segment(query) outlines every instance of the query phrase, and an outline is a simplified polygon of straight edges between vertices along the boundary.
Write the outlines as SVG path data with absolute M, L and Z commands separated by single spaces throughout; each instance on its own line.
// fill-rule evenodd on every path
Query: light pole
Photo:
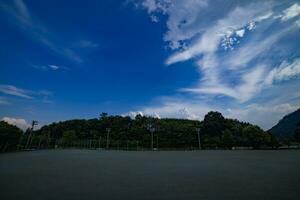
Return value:
M 156 144 L 156 148 L 158 151 L 159 146 L 158 139 L 158 134 L 156 134 L 156 141 L 157 139 Z
M 201 144 L 200 137 L 200 133 L 201 129 L 200 128 L 196 128 L 196 129 L 198 136 L 198 147 L 200 151 L 201 149 Z
M 109 138 L 111 129 L 110 128 L 106 128 L 107 134 L 106 148 L 107 150 L 109 147 Z
M 98 147 L 100 150 L 101 146 L 101 137 L 100 135 L 98 142 Z
M 147 128 L 148 130 L 151 134 L 151 150 L 154 150 L 153 141 L 154 137 L 155 127 L 154 128 L 152 124 L 148 124 Z

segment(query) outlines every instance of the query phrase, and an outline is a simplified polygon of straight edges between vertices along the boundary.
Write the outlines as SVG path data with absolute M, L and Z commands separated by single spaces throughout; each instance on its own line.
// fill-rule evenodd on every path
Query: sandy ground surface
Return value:
M 140 200 L 147 199 L 160 199 L 207 200 L 214 199 L 219 200 L 224 199 L 228 200 L 241 199 L 257 200 L 262 199 L 278 200 L 289 199 L 300 199 L 300 151 L 204 151 L 186 152 L 182 151 L 162 152 L 136 152 L 114 151 L 78 150 L 43 150 L 38 151 L 0 154 L 0 199 L 5 200 L 23 199 L 55 200 L 60 199 L 69 200 L 93 200 L 136 199 Z

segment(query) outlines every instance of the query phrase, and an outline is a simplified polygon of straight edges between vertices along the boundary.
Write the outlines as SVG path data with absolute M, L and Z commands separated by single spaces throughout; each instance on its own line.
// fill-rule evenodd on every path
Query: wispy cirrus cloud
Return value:
M 212 94 L 220 94 L 232 97 L 243 102 L 249 100 L 259 93 L 258 90 L 264 88 L 262 78 L 267 75 L 270 63 L 257 63 L 255 67 L 248 65 L 271 48 L 283 37 L 288 33 L 296 28 L 293 24 L 289 25 L 278 31 L 266 37 L 263 31 L 277 21 L 276 14 L 272 9 L 278 5 L 273 3 L 256 2 L 241 6 L 238 5 L 234 8 L 230 9 L 227 15 L 220 19 L 215 20 L 209 25 L 204 26 L 199 21 L 203 20 L 198 17 L 205 6 L 206 9 L 211 2 L 205 1 L 190 1 L 186 7 L 194 8 L 200 5 L 200 9 L 196 10 L 192 9 L 186 9 L 184 15 L 177 14 L 172 12 L 175 8 L 181 9 L 181 4 L 176 1 L 159 1 L 153 0 L 146 3 L 142 4 L 150 14 L 160 12 L 169 16 L 167 23 L 168 30 L 163 38 L 171 45 L 171 49 L 180 49 L 172 55 L 166 60 L 166 64 L 168 65 L 192 59 L 195 60 L 202 74 L 200 82 L 196 88 L 182 89 L 181 91 Z M 282 21 L 294 18 L 298 15 L 298 4 L 294 4 L 289 7 L 279 11 Z M 228 82 L 231 82 L 233 78 L 231 74 L 235 76 L 239 75 L 239 83 L 232 87 Z M 225 50 L 233 50 L 235 45 L 235 51 L 228 51 L 224 57 L 220 53 L 220 47 L 223 46 Z M 250 34 L 255 36 L 248 37 L 248 41 L 243 44 L 242 38 Z M 265 27 L 256 30 L 257 25 Z M 170 34 L 179 36 L 181 37 L 169 37 Z M 226 75 L 228 80 L 222 75 L 227 71 Z M 240 70 L 241 66 L 246 69 Z M 169 26 L 170 22 L 174 26 Z
M 16 87 L 12 85 L 0 85 L 0 92 L 6 94 L 19 97 L 27 99 L 33 99 L 32 92 L 32 91 L 19 88 Z
M 14 24 L 18 27 L 28 35 L 34 40 L 42 44 L 54 52 L 62 56 L 67 59 L 78 63 L 82 63 L 85 59 L 78 53 L 78 49 L 74 48 L 71 41 L 69 42 L 62 38 L 58 34 L 51 30 L 37 17 L 32 14 L 23 0 L 14 0 L 4 3 L 0 3 L 0 11 L 3 11 L 8 17 L 8 19 L 13 19 Z M 95 48 L 95 43 L 91 42 L 89 44 L 85 43 L 86 46 L 91 46 L 92 44 Z
M 51 64 L 47 65 L 30 65 L 34 68 L 37 69 L 44 71 L 58 71 L 63 70 L 63 71 L 67 70 L 71 70 L 69 68 L 61 65 Z
M 294 4 L 282 12 L 284 13 L 280 15 L 282 21 L 286 21 L 296 17 L 300 15 L 300 5 L 297 3 Z
M 159 18 L 163 15 L 167 16 L 165 24 L 167 29 L 163 38 L 172 53 L 165 61 L 166 65 L 172 65 L 176 63 L 182 66 L 186 66 L 185 61 L 193 60 L 199 72 L 199 80 L 197 84 L 187 88 L 179 88 L 179 92 L 189 93 L 194 98 L 202 98 L 201 103 L 194 99 L 187 98 L 172 100 L 162 99 L 160 103 L 139 109 L 140 112 L 147 113 L 156 112 L 160 115 L 167 116 L 174 116 L 185 118 L 178 110 L 182 109 L 188 111 L 189 115 L 202 118 L 198 113 L 209 110 L 218 110 L 231 117 L 242 119 L 257 123 L 265 128 L 275 123 L 278 117 L 297 108 L 300 104 L 299 95 L 292 84 L 299 84 L 299 82 L 287 82 L 298 77 L 298 60 L 300 56 L 299 46 L 293 44 L 299 40 L 295 36 L 299 31 L 299 4 L 295 1 L 286 2 L 266 1 L 237 2 L 233 1 L 206 1 L 146 0 L 135 3 L 141 8 L 146 10 L 150 17 L 155 16 Z M 260 113 L 261 122 L 253 118 L 255 111 Z M 266 109 L 275 116 L 264 114 L 262 107 Z M 271 110 L 275 107 L 284 107 L 289 109 Z M 287 96 L 294 97 L 289 99 L 282 97 L 281 93 Z M 289 90 L 279 86 L 284 83 Z M 269 117 L 268 123 L 263 117 Z M 272 90 L 276 95 L 265 95 L 272 94 Z
M 281 66 L 272 69 L 269 73 L 265 80 L 265 83 L 269 85 L 273 84 L 275 82 L 285 81 L 299 76 L 300 74 L 300 57 L 292 62 L 284 61 L 279 65 Z
M 34 99 L 45 103 L 53 103 L 52 96 L 53 98 L 53 94 L 51 91 L 45 90 L 40 90 L 36 91 L 20 88 L 13 85 L 10 85 L 0 84 L 0 93 L 4 94 L 5 95 L 13 96 L 25 99 L 32 100 Z M 2 97 L 2 100 L 4 103 L 9 101 L 6 98 Z M 1 101 L 1 97 L 0 99 Z

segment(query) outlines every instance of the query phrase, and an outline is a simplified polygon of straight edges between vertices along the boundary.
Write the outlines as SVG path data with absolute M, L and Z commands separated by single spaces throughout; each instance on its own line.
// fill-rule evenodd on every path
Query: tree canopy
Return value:
M 13 125 L 11 125 L 4 121 L 0 121 L 0 150 L 4 151 L 13 150 L 17 147 L 19 140 L 22 135 L 22 130 L 21 130 L 17 127 Z
M 105 113 L 100 113 L 99 118 L 89 119 L 78 119 L 56 122 L 46 125 L 35 131 L 29 130 L 22 135 L 22 131 L 16 127 L 8 124 L 2 121 L 0 123 L 0 143 L 2 150 L 15 149 L 19 146 L 29 148 L 33 148 L 52 147 L 57 146 L 61 147 L 82 146 L 108 148 L 133 149 L 147 149 L 151 147 L 152 139 L 154 148 L 167 149 L 197 149 L 199 144 L 197 139 L 200 139 L 202 148 L 207 149 L 229 149 L 240 146 L 258 148 L 269 146 L 274 147 L 278 146 L 278 142 L 273 135 L 262 130 L 260 127 L 233 119 L 228 119 L 218 112 L 212 111 L 206 114 L 203 121 L 180 119 L 174 119 L 168 118 L 160 119 L 147 116 L 138 115 L 133 119 L 128 116 L 112 116 Z M 154 131 L 153 138 L 149 129 L 150 125 Z M 200 134 L 200 138 L 198 138 L 198 129 Z
M 154 138 L 154 146 L 161 148 L 178 148 L 193 149 L 198 147 L 198 141 L 196 128 L 200 128 L 201 140 L 201 144 L 203 148 L 231 148 L 234 146 L 245 146 L 257 148 L 264 146 L 272 146 L 272 141 L 274 144 L 274 137 L 270 134 L 265 132 L 259 127 L 233 119 L 226 119 L 221 113 L 212 111 L 205 116 L 203 121 L 180 119 L 172 119 L 168 118 L 162 119 L 138 115 L 133 119 L 127 116 L 111 116 L 106 113 L 101 113 L 99 119 L 77 119 L 54 123 L 44 126 L 36 132 L 37 135 L 46 134 L 50 134 L 50 138 L 61 139 L 66 141 L 87 140 L 100 140 L 100 137 L 104 148 L 104 141 L 107 137 L 107 128 L 110 128 L 110 147 L 114 148 L 127 146 L 132 147 L 138 145 L 145 148 L 149 148 L 151 143 L 151 135 L 147 127 L 150 124 L 155 127 Z

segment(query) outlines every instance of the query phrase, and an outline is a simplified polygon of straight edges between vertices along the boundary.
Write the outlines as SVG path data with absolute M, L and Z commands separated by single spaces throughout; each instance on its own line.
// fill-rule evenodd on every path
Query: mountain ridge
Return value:
M 294 134 L 296 127 L 296 125 L 299 121 L 300 123 L 300 108 L 297 109 L 297 110 L 286 115 L 274 126 L 270 129 L 268 131 L 276 136 L 283 137 L 292 137 Z

